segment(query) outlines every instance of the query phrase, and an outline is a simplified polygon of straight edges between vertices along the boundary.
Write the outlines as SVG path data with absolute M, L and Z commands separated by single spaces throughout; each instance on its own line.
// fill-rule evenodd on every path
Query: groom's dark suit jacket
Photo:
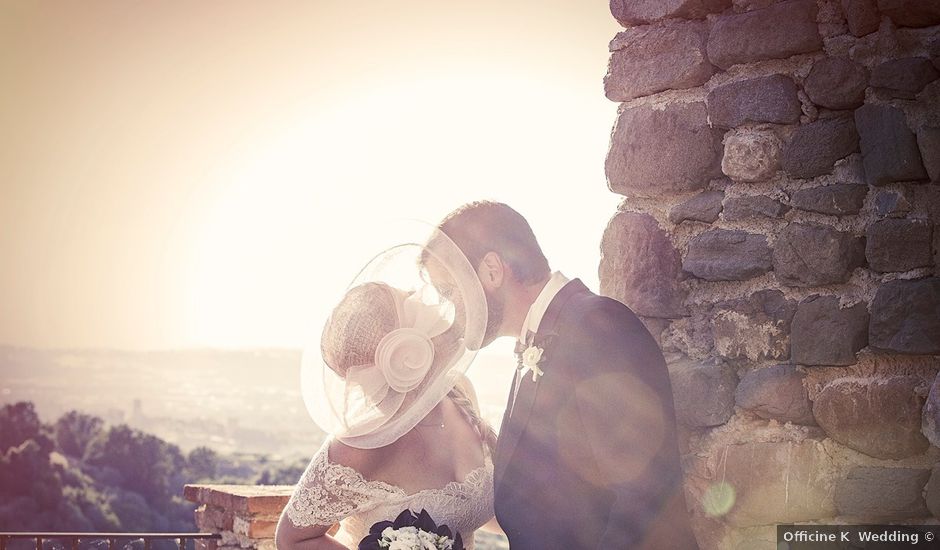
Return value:
M 543 348 L 542 376 L 534 383 L 530 373 L 524 374 L 511 416 L 507 407 L 495 455 L 495 506 L 497 519 L 507 534 L 512 550 L 585 549 L 696 549 L 683 494 L 672 392 L 664 359 L 659 347 L 636 315 L 619 301 L 593 294 L 577 278 L 563 287 L 548 306 L 534 341 Z

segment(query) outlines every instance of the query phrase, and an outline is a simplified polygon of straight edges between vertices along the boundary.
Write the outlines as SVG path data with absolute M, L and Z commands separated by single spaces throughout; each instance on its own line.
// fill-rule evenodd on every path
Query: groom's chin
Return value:
M 486 347 L 493 343 L 499 336 L 498 332 L 495 331 L 491 334 L 488 326 L 487 331 L 484 335 L 482 342 L 480 346 L 481 349 Z
M 481 344 L 476 346 L 470 345 L 466 346 L 467 351 L 475 352 L 479 351 L 483 348 L 487 346 L 487 342 L 482 342 Z
M 487 337 L 482 338 L 484 339 L 477 345 L 474 345 L 471 343 L 465 346 L 468 351 L 475 352 L 479 351 L 488 346 L 495 340 L 495 337 Z

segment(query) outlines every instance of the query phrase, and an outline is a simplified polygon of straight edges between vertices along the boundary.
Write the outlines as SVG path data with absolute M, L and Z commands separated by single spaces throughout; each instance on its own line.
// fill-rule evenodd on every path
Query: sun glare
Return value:
M 202 224 L 193 242 L 186 281 L 188 337 L 192 344 L 247 347 L 260 343 L 280 342 L 289 347 L 304 341 L 304 332 L 318 326 L 349 281 L 372 255 L 386 225 L 397 219 L 419 219 L 432 223 L 462 202 L 489 197 L 515 205 L 520 211 L 561 208 L 567 197 L 549 193 L 550 189 L 572 184 L 572 163 L 597 155 L 597 140 L 569 139 L 583 132 L 576 118 L 564 115 L 563 106 L 574 100 L 564 87 L 503 74 L 482 77 L 476 70 L 465 74 L 426 79 L 408 78 L 397 84 L 388 84 L 329 109 L 301 102 L 285 108 L 262 127 L 244 135 L 219 162 L 210 176 L 213 190 L 203 206 Z M 546 243 L 553 242 L 552 223 L 538 228 L 539 219 L 529 220 Z M 599 233 L 583 240 L 594 257 Z M 596 265 L 573 265 L 578 271 L 595 271 Z M 544 115 L 558 110 L 557 118 Z

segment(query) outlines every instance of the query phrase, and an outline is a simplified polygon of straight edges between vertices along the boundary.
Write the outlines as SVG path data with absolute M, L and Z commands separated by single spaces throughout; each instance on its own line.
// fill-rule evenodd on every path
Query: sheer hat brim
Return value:
M 349 343 L 348 339 L 335 342 L 324 340 L 326 331 L 315 331 L 304 350 L 301 370 L 302 393 L 307 410 L 319 427 L 347 445 L 359 448 L 376 448 L 389 445 L 411 430 L 449 393 L 466 372 L 482 344 L 487 320 L 486 299 L 475 270 L 455 243 L 435 227 L 419 222 L 400 222 L 384 233 L 381 247 L 352 280 L 346 292 L 371 284 L 380 285 L 396 305 L 394 330 L 365 330 L 365 334 L 353 336 L 375 344 L 375 353 L 341 369 L 329 364 L 326 358 L 342 355 L 343 349 L 329 349 Z M 371 314 L 368 303 L 348 303 L 341 299 L 342 309 L 359 308 L 355 311 L 343 311 L 338 314 Z M 335 308 L 325 323 L 328 327 L 339 308 Z

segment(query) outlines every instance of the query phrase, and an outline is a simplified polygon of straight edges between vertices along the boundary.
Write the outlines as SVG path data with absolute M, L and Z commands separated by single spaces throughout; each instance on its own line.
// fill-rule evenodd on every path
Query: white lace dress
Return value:
M 367 480 L 357 470 L 330 461 L 328 454 L 329 438 L 308 465 L 284 510 L 290 521 L 297 527 L 340 523 L 340 528 L 334 537 L 349 548 L 356 548 L 360 540 L 367 535 L 371 526 L 379 521 L 393 520 L 406 508 L 416 512 L 425 508 L 437 524 L 445 524 L 461 533 L 465 546 L 469 550 L 473 548 L 473 533 L 493 517 L 493 465 L 489 453 L 485 453 L 483 465 L 469 473 L 463 481 L 450 483 L 440 489 L 427 489 L 411 494 L 396 486 L 381 481 Z

